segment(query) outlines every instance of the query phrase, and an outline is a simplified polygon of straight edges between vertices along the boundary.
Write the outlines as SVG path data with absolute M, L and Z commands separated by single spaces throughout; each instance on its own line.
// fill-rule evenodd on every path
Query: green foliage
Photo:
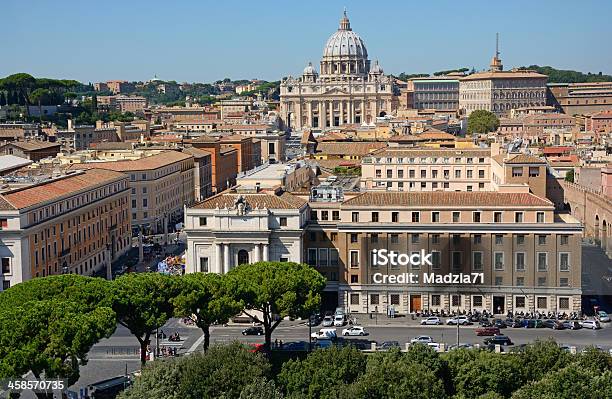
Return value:
M 430 75 L 426 73 L 408 74 L 407 74 L 403 72 L 397 76 L 397 79 L 408 82 L 407 81 L 413 78 L 426 77 L 430 76 Z
M 598 385 L 600 384 L 599 378 L 603 377 L 604 379 L 609 376 L 604 376 L 598 377 L 592 370 L 580 368 L 577 364 L 573 364 L 565 368 L 548 374 L 542 379 L 536 382 L 533 382 L 519 389 L 511 395 L 512 399 L 530 399 L 534 398 L 549 399 L 572 399 L 577 397 L 595 399 L 612 398 L 612 394 L 610 394 L 610 384 L 606 388 Z M 593 390 L 598 390 L 604 396 L 597 395 L 595 396 Z M 602 391 L 602 389 L 607 389 L 607 393 Z
M 352 347 L 345 347 L 340 349 L 334 346 L 328 349 L 314 351 L 305 360 L 291 360 L 283 364 L 281 372 L 276 378 L 288 397 L 313 398 L 334 398 L 338 391 L 346 388 L 346 386 L 356 381 L 358 377 L 364 373 L 366 368 L 366 356 L 358 350 Z
M 568 365 L 572 361 L 572 357 L 568 352 L 561 350 L 553 339 L 549 339 L 544 341 L 539 340 L 531 345 L 527 346 L 521 355 L 523 360 L 524 380 L 529 381 L 538 380 L 542 378 L 546 373 L 558 370 Z
M 361 167 L 359 166 L 338 166 L 333 169 L 333 173 L 336 175 L 360 175 L 361 173 Z
M 179 294 L 171 300 L 175 308 L 175 315 L 182 317 L 194 317 L 196 325 L 201 328 L 205 336 L 204 349 L 208 349 L 210 336 L 209 327 L 215 323 L 222 324 L 227 322 L 229 318 L 237 314 L 242 310 L 243 306 L 241 302 L 234 299 L 230 294 L 226 283 L 223 277 L 217 274 L 207 273 L 192 273 L 178 278 Z
M 284 398 L 284 396 L 273 380 L 269 380 L 265 378 L 261 377 L 255 379 L 251 382 L 244 386 L 241 391 L 239 399 L 280 399 Z
M 499 119 L 492 113 L 486 110 L 476 110 L 471 113 L 468 118 L 468 124 L 467 129 L 469 134 L 487 133 L 496 131 L 499 126 Z
M 562 70 L 554 68 L 550 66 L 544 66 L 532 65 L 528 67 L 523 67 L 520 69 L 527 69 L 534 70 L 540 73 L 547 75 L 549 83 L 578 83 L 601 82 L 607 82 L 612 81 L 612 76 L 603 74 L 600 72 L 595 74 L 590 72 L 586 73 L 572 70 Z
M 307 265 L 288 262 L 258 262 L 253 264 L 241 265 L 233 269 L 227 274 L 229 289 L 236 301 L 242 301 L 247 311 L 256 310 L 262 313 L 261 319 L 251 313 L 252 318 L 262 323 L 264 328 L 267 348 L 270 347 L 272 332 L 285 316 L 309 318 L 313 311 L 318 310 L 321 299 L 320 294 L 325 286 L 326 280 L 320 273 Z
M 467 72 L 471 69 L 463 67 L 465 68 L 463 68 L 455 69 L 439 71 L 432 74 L 435 76 L 440 76 L 447 75 L 451 73 L 458 72 Z
M 587 347 L 584 351 L 577 356 L 576 362 L 580 368 L 593 370 L 593 371 L 602 373 L 606 371 L 612 371 L 612 356 L 608 353 L 603 352 L 597 348 L 591 347 Z
M 564 180 L 565 178 L 565 181 L 571 182 L 573 183 L 575 178 L 575 174 L 574 169 L 570 169 L 566 174 Z

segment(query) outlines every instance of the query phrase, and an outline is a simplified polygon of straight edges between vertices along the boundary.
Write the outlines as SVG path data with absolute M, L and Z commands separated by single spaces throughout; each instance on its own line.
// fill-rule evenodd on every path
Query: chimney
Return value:
M 68 119 L 67 122 L 68 126 L 68 130 L 70 131 L 74 130 L 73 120 L 72 119 Z

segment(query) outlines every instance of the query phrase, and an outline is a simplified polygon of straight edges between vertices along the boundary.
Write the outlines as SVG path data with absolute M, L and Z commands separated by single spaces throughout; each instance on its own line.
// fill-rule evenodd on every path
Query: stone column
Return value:
M 329 116 L 328 114 L 329 120 L 329 126 L 332 127 L 334 126 L 334 117 L 333 119 L 334 113 L 334 103 L 332 99 L 330 102 L 329 100 Z
M 139 252 L 139 263 L 142 263 L 144 259 L 143 242 L 142 226 L 139 226 L 138 240 Z
M 222 244 L 216 243 L 215 246 L 215 272 L 222 274 L 223 272 L 223 266 L 221 256 L 221 248 Z
M 164 246 L 167 246 L 168 244 L 168 219 L 167 215 L 164 215 L 163 219 L 163 223 L 164 241 Z
M 263 244 L 263 261 L 269 261 L 269 252 L 268 244 Z
M 223 261 L 224 265 L 223 271 L 224 269 L 224 274 L 230 271 L 230 263 L 231 261 L 229 253 L 229 249 L 230 245 L 229 244 L 225 244 L 224 247 L 224 257 Z
M 339 108 L 340 112 L 340 116 L 339 123 L 341 126 L 344 122 L 344 100 L 343 100 L 341 101 L 340 102 Z
M 309 100 L 307 104 L 308 114 L 308 126 L 311 127 L 312 127 L 313 123 L 313 119 L 312 102 L 310 101 Z
M 253 254 L 254 262 L 259 262 L 260 260 L 260 244 L 255 244 L 253 250 Z
M 327 111 L 326 106 L 326 102 L 322 101 L 319 101 L 319 106 L 318 104 L 319 112 L 319 127 L 322 129 L 326 127 Z

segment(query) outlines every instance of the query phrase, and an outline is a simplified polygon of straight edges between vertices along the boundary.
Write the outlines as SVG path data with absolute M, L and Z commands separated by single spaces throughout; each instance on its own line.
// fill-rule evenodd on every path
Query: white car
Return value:
M 361 336 L 368 335 L 368 334 L 364 329 L 363 327 L 359 326 L 352 326 L 354 327 L 347 328 L 342 330 L 342 335 L 345 336 Z
M 581 323 L 583 328 L 589 328 L 594 330 L 598 329 L 602 328 L 601 327 L 600 323 L 596 320 L 586 320 Z
M 441 325 L 443 324 L 439 317 L 428 317 L 428 318 L 421 320 L 421 325 Z
M 325 316 L 323 320 L 322 325 L 324 327 L 329 327 L 333 326 L 334 322 L 333 318 L 330 316 Z
M 467 316 L 456 316 L 458 317 L 453 317 L 447 320 L 447 324 L 450 325 L 454 325 L 458 324 L 463 325 L 467 325 L 472 324 Z
M 322 328 L 318 332 L 314 332 L 311 334 L 311 338 L 315 340 L 329 340 L 337 338 L 337 334 L 335 329 L 326 328 Z
M 334 319 L 334 326 L 336 326 L 340 327 L 344 326 L 345 322 L 345 320 L 344 315 L 336 315 Z
M 610 318 L 607 312 L 603 311 L 599 311 L 597 314 L 597 319 L 601 322 L 610 322 Z
M 417 337 L 416 337 L 411 340 L 410 343 L 413 344 L 419 343 L 423 344 L 427 344 L 434 343 L 433 337 L 422 335 Z

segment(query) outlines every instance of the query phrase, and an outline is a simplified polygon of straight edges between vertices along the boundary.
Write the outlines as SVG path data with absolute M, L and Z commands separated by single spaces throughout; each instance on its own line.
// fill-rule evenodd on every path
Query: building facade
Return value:
M 349 124 L 371 124 L 379 117 L 396 112 L 398 102 L 394 79 L 383 74 L 383 70 L 376 61 L 372 66 L 364 42 L 351 28 L 346 12 L 341 20 L 339 29 L 327 40 L 320 65 L 320 75 L 310 63 L 305 69 L 301 77 L 289 77 L 281 82 L 280 91 L 280 113 L 286 129 L 300 129 L 304 128 L 321 129 Z
M 459 77 L 440 76 L 438 77 L 423 77 L 410 79 L 408 83 L 408 90 L 411 94 L 411 102 L 408 103 L 408 107 L 421 110 L 424 109 L 432 109 L 438 111 L 457 111 L 459 108 Z

